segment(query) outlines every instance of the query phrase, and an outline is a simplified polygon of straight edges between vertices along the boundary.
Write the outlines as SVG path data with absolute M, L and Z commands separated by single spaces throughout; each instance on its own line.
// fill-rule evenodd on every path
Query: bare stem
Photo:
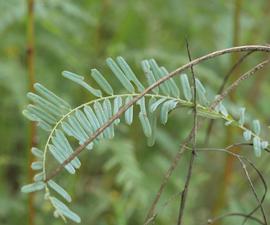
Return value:
M 270 60 L 266 60 L 257 65 L 247 72 L 239 77 L 239 78 L 230 85 L 227 89 L 223 91 L 215 101 L 211 104 L 210 108 L 213 109 L 230 93 L 235 89 L 236 89 L 239 84 L 243 81 L 249 78 L 253 75 L 259 70 L 260 70 L 269 63 Z
M 247 215 L 247 214 L 235 212 L 231 213 L 227 213 L 223 215 L 213 218 L 208 220 L 207 223 L 202 224 L 204 225 L 208 225 L 213 224 L 218 221 L 228 217 L 243 217 L 243 218 L 252 220 L 258 223 L 258 224 L 265 225 L 265 223 L 256 217 Z
M 192 76 L 193 86 L 193 91 L 194 95 L 193 100 L 194 107 L 193 112 L 194 117 L 193 118 L 192 138 L 192 149 L 191 158 L 189 162 L 189 165 L 186 180 L 184 186 L 184 190 L 183 190 L 181 195 L 179 212 L 178 217 L 177 225 L 181 225 L 185 207 L 186 200 L 188 193 L 190 180 L 192 175 L 193 167 L 194 162 L 196 154 L 196 143 L 197 123 L 197 96 L 196 79 L 193 67 L 192 65 L 190 68 Z M 186 46 L 188 54 L 189 60 L 190 61 L 192 61 L 188 42 L 186 39 Z
M 251 45 L 247 46 L 242 46 L 230 48 L 225 49 L 213 52 L 198 58 L 186 64 L 165 76 L 157 81 L 153 84 L 147 88 L 139 95 L 135 97 L 123 107 L 102 126 L 93 134 L 85 142 L 85 143 L 76 148 L 74 152 L 61 164 L 57 166 L 53 172 L 46 177 L 45 182 L 51 179 L 57 175 L 63 170 L 64 166 L 73 160 L 76 156 L 80 154 L 83 149 L 94 140 L 108 127 L 126 111 L 130 107 L 134 104 L 145 95 L 164 82 L 169 79 L 185 70 L 206 60 L 222 55 L 229 53 L 235 52 L 252 51 L 270 52 L 270 47 L 261 45 Z M 174 159 L 175 162 L 177 165 L 178 159 Z
M 176 167 L 177 166 L 181 156 L 185 150 L 186 147 L 188 143 L 192 140 L 193 136 L 193 129 L 192 129 L 187 138 L 181 146 L 173 160 L 169 168 L 164 176 L 163 180 L 151 206 L 146 217 L 144 225 L 146 225 L 150 223 L 154 218 L 154 212 L 161 195 L 167 183 L 169 178 Z M 241 76 L 230 86 L 225 90 L 221 96 L 212 103 L 210 107 L 213 108 L 221 101 L 232 91 L 236 88 L 239 83 L 255 73 L 258 69 L 262 69 L 264 65 L 268 64 L 267 60 L 259 64 Z M 200 124 L 197 124 L 197 129 L 199 128 Z
M 252 51 L 245 53 L 232 67 L 227 73 L 224 77 L 221 85 L 218 90 L 217 94 L 221 94 L 223 91 L 226 85 L 230 78 L 233 74 L 236 69 L 243 63 L 246 58 L 254 52 L 255 51 Z M 204 144 L 207 145 L 209 141 L 209 138 L 211 134 L 211 132 L 213 128 L 214 122 L 216 120 L 210 120 L 206 130 L 206 132 Z
M 259 209 L 260 209 L 263 217 L 264 222 L 261 223 L 267 225 L 267 221 L 264 209 L 262 205 L 265 199 L 267 192 L 267 185 L 265 180 L 262 174 L 261 173 L 254 164 L 250 160 L 243 156 L 239 154 L 231 152 L 230 149 L 235 147 L 237 146 L 248 145 L 252 146 L 254 144 L 244 143 L 236 143 L 238 144 L 233 144 L 223 149 L 213 148 L 197 149 L 197 151 L 210 151 L 223 152 L 228 154 L 238 159 L 238 160 L 242 166 L 249 184 L 251 188 L 253 194 L 258 204 L 249 214 L 245 214 L 243 224 L 245 224 L 247 220 L 251 218 L 254 213 Z M 264 187 L 264 192 L 261 198 L 260 200 L 256 191 L 253 183 L 251 179 L 248 171 L 244 162 L 245 161 L 254 169 L 261 180 Z M 213 222 L 223 218 L 226 216 L 223 216 L 219 217 L 215 218 L 217 219 L 212 219 L 208 220 L 208 224 L 212 224 Z M 229 214 L 224 214 L 227 215 L 231 215 Z
M 230 149 L 235 147 L 246 146 L 253 146 L 253 143 L 236 143 L 231 145 L 230 145 L 225 148 L 196 148 L 196 152 L 200 153 L 208 151 L 211 151 L 219 153 L 225 153 L 230 155 L 233 157 L 237 158 L 238 160 L 241 159 L 243 164 L 246 164 L 242 161 L 245 161 L 253 168 L 260 179 L 264 187 L 264 192 L 260 200 L 257 199 L 258 204 L 251 212 L 247 214 L 236 212 L 229 213 L 209 219 L 206 223 L 202 223 L 205 225 L 210 224 L 214 224 L 214 223 L 227 217 L 244 217 L 243 224 L 249 219 L 257 222 L 257 223 L 265 225 L 266 223 L 262 221 L 256 217 L 252 216 L 254 212 L 256 212 L 261 206 L 265 199 L 265 198 L 267 191 L 267 185 L 262 174 L 261 173 L 252 162 L 245 157 L 239 154 L 231 152 Z M 174 199 L 182 194 L 183 190 L 174 195 L 168 200 L 165 202 L 163 206 L 159 211 L 162 212 L 167 205 Z M 152 216 L 152 217 L 147 220 L 145 224 L 148 224 L 153 221 L 157 218 L 158 214 L 156 211 Z M 192 151 L 192 148 L 187 147 L 186 145 L 182 145 L 182 147 L 186 150 Z M 266 152 L 269 152 L 269 149 L 265 149 Z

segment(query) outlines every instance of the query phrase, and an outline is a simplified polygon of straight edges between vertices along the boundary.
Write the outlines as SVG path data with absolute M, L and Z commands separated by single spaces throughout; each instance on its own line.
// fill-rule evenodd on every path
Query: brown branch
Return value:
M 260 201 L 257 200 L 259 199 L 255 196 L 257 201 L 259 202 L 258 206 L 253 209 L 248 215 L 251 216 L 260 208 L 261 210 L 261 212 L 264 218 L 265 224 L 267 224 L 267 219 L 266 219 L 264 210 L 262 206 L 262 204 L 264 201 L 267 193 L 267 189 L 268 189 L 266 181 L 265 181 L 263 176 L 257 167 L 250 161 L 246 158 L 244 159 L 249 162 L 250 165 L 255 171 L 258 175 L 262 182 L 264 186 L 264 192 L 262 197 Z M 244 219 L 243 224 L 244 225 L 247 220 L 245 220 Z M 266 151 L 268 151 L 267 149 Z
M 237 88 L 237 87 L 240 83 L 241 82 L 247 79 L 253 75 L 259 70 L 269 63 L 269 60 L 266 60 L 254 67 L 250 70 L 244 74 L 242 75 L 230 85 L 227 89 L 223 91 L 219 97 L 213 102 L 210 108 L 214 109 L 225 97 L 235 89 Z M 220 195 L 220 197 L 216 204 L 216 207 L 214 208 L 214 212 L 217 212 L 221 207 L 222 209 L 225 201 L 225 196 L 224 198 L 226 191 L 225 193 L 226 188 L 228 185 L 227 183 L 229 182 L 231 173 L 232 173 L 233 160 L 234 158 L 229 155 L 228 156 L 226 162 L 226 164 L 224 182 L 223 189 L 225 190 L 221 190 Z
M 162 206 L 159 210 L 159 212 L 161 212 L 174 200 L 179 198 L 177 197 L 180 197 L 182 193 L 182 191 L 180 191 L 173 195 L 162 204 Z M 148 224 L 156 219 L 159 213 L 157 212 L 155 212 L 151 218 L 147 221 L 146 220 L 146 224 Z
M 196 83 L 196 79 L 193 67 L 192 65 L 190 68 L 192 76 L 193 86 L 193 94 L 194 92 L 193 102 L 194 106 L 193 107 L 193 115 L 194 115 L 193 119 L 192 138 L 192 151 L 187 174 L 186 180 L 184 186 L 184 188 L 181 194 L 180 205 L 178 217 L 177 225 L 181 225 L 185 207 L 186 200 L 188 193 L 190 180 L 192 175 L 193 167 L 196 154 L 196 143 L 197 123 L 197 94 Z M 190 61 L 192 61 L 188 42 L 186 39 L 186 46 L 188 54 L 189 60 Z
M 232 66 L 232 67 L 225 76 L 221 85 L 218 91 L 218 94 L 222 93 L 223 89 L 224 91 L 225 86 L 229 80 L 230 78 L 238 67 L 242 64 L 247 57 L 253 53 L 254 53 L 254 51 L 250 51 L 246 53 Z
M 229 213 L 213 218 L 208 220 L 206 224 L 205 222 L 204 225 L 209 225 L 214 223 L 227 217 L 231 217 L 235 216 L 247 218 L 252 220 L 262 225 L 265 225 L 265 223 L 259 219 L 253 216 L 250 216 L 243 213 L 236 213 L 232 212 L 234 213 Z
M 232 66 L 232 67 L 224 77 L 223 81 L 217 93 L 218 95 L 222 93 L 226 85 L 229 80 L 229 79 L 233 74 L 236 69 L 241 65 L 246 58 L 254 52 L 255 51 L 250 51 L 246 53 Z M 206 130 L 206 134 L 204 144 L 207 145 L 209 141 L 209 138 L 211 134 L 215 120 L 210 120 Z
M 245 224 L 248 219 L 252 218 L 253 213 L 254 213 L 260 208 L 263 216 L 264 222 L 261 223 L 265 225 L 267 225 L 268 224 L 262 203 L 264 202 L 267 192 L 267 185 L 265 180 L 263 176 L 256 166 L 250 160 L 243 156 L 239 154 L 231 152 L 230 149 L 239 146 L 247 145 L 248 146 L 253 146 L 253 144 L 251 143 L 237 143 L 229 146 L 225 148 L 220 149 L 216 148 L 201 148 L 196 150 L 199 151 L 210 151 L 223 152 L 237 158 L 240 163 L 241 164 L 246 176 L 250 186 L 253 194 L 255 197 L 258 204 L 249 214 L 243 214 L 245 218 L 244 219 L 243 224 Z M 245 161 L 254 169 L 261 180 L 263 184 L 264 188 L 264 192 L 262 197 L 260 201 L 256 191 L 245 164 L 243 161 Z M 217 217 L 214 219 L 210 219 L 207 224 L 211 224 L 216 221 L 225 217 L 228 215 L 232 215 L 230 213 L 219 217 Z
M 185 149 L 187 144 L 192 140 L 193 134 L 193 129 L 189 134 L 187 138 L 184 142 L 179 150 L 176 154 L 172 162 L 163 179 L 159 189 L 151 206 L 150 209 L 147 214 L 144 225 L 146 225 L 150 223 L 154 218 L 155 217 L 153 217 L 156 206 L 165 187 L 167 182 L 173 171 L 176 167 L 181 156 Z M 263 63 L 259 64 L 249 71 L 243 75 L 224 91 L 221 98 L 212 103 L 210 107 L 214 108 L 219 102 L 217 101 L 222 101 L 230 92 L 234 90 L 234 88 L 238 86 L 240 82 L 244 80 L 248 77 L 254 74 L 258 69 L 262 69 L 265 64 L 264 65 L 265 60 Z M 198 130 L 199 125 L 198 123 L 197 128 Z
M 268 77 L 268 74 L 266 73 L 262 74 L 262 75 L 255 79 L 254 83 L 251 88 L 248 92 L 247 94 L 247 98 L 250 99 L 250 102 L 255 104 L 252 105 L 255 107 L 256 107 L 258 102 L 257 100 L 262 96 L 262 88 L 261 88 L 264 84 L 264 83 Z
M 255 51 L 251 51 L 246 53 L 233 65 L 233 66 L 228 72 L 225 76 L 221 85 L 218 91 L 218 94 L 221 94 L 223 91 L 227 82 L 228 82 L 230 78 L 236 71 L 245 59 Z M 227 156 L 224 171 L 225 171 L 224 176 L 224 180 L 223 178 L 224 183 L 228 183 L 230 179 L 230 175 L 232 171 L 232 169 L 231 171 L 233 159 L 231 156 Z M 220 190 L 220 194 L 218 199 L 213 209 L 214 212 L 219 210 L 224 204 L 224 197 L 226 192 L 226 188 L 227 184 L 223 186 L 222 190 Z M 215 121 L 216 120 L 210 120 L 207 127 L 204 145 L 208 145 L 211 134 Z M 228 137 L 232 137 L 230 129 L 226 133 L 230 135 Z
M 53 172 L 46 177 L 45 182 L 46 182 L 54 177 L 63 170 L 64 166 L 70 162 L 89 144 L 98 136 L 117 119 L 130 107 L 134 104 L 145 95 L 158 86 L 162 83 L 174 76 L 185 70 L 206 60 L 222 55 L 234 52 L 255 51 L 270 52 L 270 47 L 259 45 L 251 45 L 247 46 L 242 46 L 225 49 L 213 52 L 196 59 L 186 64 L 165 76 L 147 88 L 139 95 L 135 97 L 118 111 L 118 113 L 113 116 L 101 127 L 93 134 L 89 138 L 85 143 L 76 148 L 74 152 L 61 164 L 57 166 Z M 174 167 L 173 164 L 178 162 L 179 159 L 175 159 L 173 162 L 171 167 Z M 170 172 L 170 168 L 166 174 Z M 181 153 L 178 157 L 180 158 Z M 165 175 L 164 180 L 166 176 Z
M 267 221 L 262 203 L 264 202 L 267 192 L 267 185 L 265 180 L 263 176 L 256 166 L 250 160 L 243 156 L 239 154 L 231 152 L 230 149 L 239 146 L 247 145 L 252 146 L 254 145 L 251 143 L 237 143 L 229 146 L 223 149 L 213 148 L 205 148 L 197 149 L 197 151 L 212 151 L 223 152 L 237 158 L 241 164 L 243 169 L 245 173 L 250 186 L 253 194 L 255 197 L 258 204 L 249 214 L 246 214 L 246 216 L 243 222 L 244 225 L 246 221 L 260 208 L 263 216 L 264 222 L 263 224 L 268 225 Z M 261 180 L 263 184 L 264 188 L 264 192 L 262 197 L 261 200 L 259 198 L 257 194 L 248 172 L 246 168 L 246 166 L 243 160 L 247 162 L 255 171 Z
M 152 203 L 145 219 L 144 225 L 148 225 L 155 217 L 155 214 L 154 214 L 157 204 L 158 203 L 162 193 L 163 193 L 165 187 L 172 173 L 176 167 L 177 166 L 182 154 L 183 154 L 188 143 L 192 140 L 193 136 L 193 131 L 191 131 L 188 136 L 184 141 L 180 148 L 177 152 L 173 159 L 173 160 L 165 174 L 163 178 L 158 191 Z
M 263 68 L 263 67 L 269 63 L 269 60 L 266 60 L 264 61 L 253 68 L 244 74 L 242 75 L 235 81 L 224 91 L 222 93 L 216 100 L 212 103 L 210 108 L 214 109 L 223 99 L 237 87 L 240 83 L 241 82 L 247 79 L 253 75 L 259 70 Z M 264 214 L 264 212 L 262 208 L 261 209 L 263 216 Z M 264 217 L 264 218 L 266 222 L 265 215 Z
M 269 224 L 267 222 L 267 221 L 264 209 L 262 205 L 263 202 L 265 198 L 267 191 L 267 187 L 265 182 L 260 172 L 255 166 L 254 164 L 250 163 L 250 164 L 256 171 L 259 175 L 263 181 L 265 189 L 265 192 L 261 200 L 260 200 L 256 191 L 253 183 L 247 170 L 245 165 L 240 157 L 239 156 L 239 160 L 241 163 L 244 171 L 245 171 L 247 179 L 250 185 L 252 191 L 255 198 L 258 203 L 257 207 L 248 214 L 248 217 L 246 217 L 242 224 L 244 225 L 247 221 L 249 217 L 253 215 L 257 210 L 258 209 L 260 208 L 263 218 L 264 222 L 265 225 Z
M 270 60 L 266 60 L 257 65 L 247 72 L 239 77 L 236 81 L 235 81 L 224 91 L 219 95 L 215 101 L 211 104 L 210 109 L 214 109 L 226 96 L 230 93 L 243 81 L 254 75 L 258 70 L 260 70 L 270 62 Z
M 27 5 L 27 22 L 26 26 L 27 32 L 27 48 L 26 52 L 27 62 L 28 77 L 29 87 L 29 91 L 34 92 L 34 90 L 33 86 L 35 82 L 34 61 L 34 7 L 34 0 L 28 0 Z M 29 139 L 28 143 L 30 147 L 30 149 L 35 146 L 37 145 L 37 138 L 36 123 L 34 122 L 30 122 L 29 127 Z M 35 210 L 34 207 L 34 193 L 30 193 L 28 201 L 28 215 L 29 225 L 34 225 Z M 30 182 L 32 181 L 34 174 L 33 170 L 31 169 L 31 165 L 34 160 L 34 158 L 30 150 L 28 153 L 28 178 Z
M 242 146 L 253 146 L 253 143 L 236 143 L 221 149 L 217 148 L 196 148 L 196 151 L 200 152 L 207 151 L 213 151 L 225 153 L 233 156 L 234 157 L 241 157 L 241 159 L 246 160 L 249 164 L 255 171 L 261 180 L 264 187 L 264 192 L 261 199 L 259 204 L 248 214 L 240 213 L 229 213 L 213 218 L 209 219 L 205 225 L 208 224 L 212 224 L 219 220 L 220 220 L 226 217 L 233 216 L 240 216 L 246 218 L 243 222 L 244 224 L 247 219 L 249 219 L 254 220 L 259 223 L 265 225 L 265 223 L 257 218 L 252 216 L 253 213 L 257 211 L 257 210 L 261 205 L 264 201 L 266 196 L 267 190 L 267 186 L 266 182 L 264 178 L 260 172 L 252 162 L 243 156 L 229 151 L 232 148 Z M 164 203 L 162 209 L 163 209 L 174 199 L 182 194 L 182 191 L 174 195 L 168 200 Z M 155 220 L 158 214 L 156 211 L 152 216 L 153 217 L 149 218 L 145 224 L 148 224 L 154 220 Z M 183 147 L 187 150 L 192 150 L 193 149 L 183 145 L 182 147 Z M 269 149 L 265 149 L 266 152 L 269 152 Z

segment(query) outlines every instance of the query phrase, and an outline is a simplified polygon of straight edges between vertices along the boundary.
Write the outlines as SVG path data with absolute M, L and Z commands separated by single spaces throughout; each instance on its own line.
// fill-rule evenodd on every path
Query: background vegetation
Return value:
M 90 68 L 96 67 L 106 71 L 104 60 L 109 56 L 123 55 L 139 74 L 140 61 L 146 58 L 154 58 L 161 64 L 172 70 L 182 65 L 188 61 L 185 45 L 185 37 L 189 41 L 192 55 L 194 58 L 215 50 L 237 45 L 252 44 L 265 44 L 270 40 L 269 19 L 270 2 L 265 0 L 250 1 L 232 0 L 209 0 L 205 1 L 173 0 L 166 1 L 96 0 L 35 0 L 34 5 L 34 41 L 29 36 L 30 16 L 26 0 L 0 0 L 0 141 L 1 145 L 0 158 L 0 224 L 28 224 L 32 225 L 47 224 L 57 225 L 64 223 L 52 217 L 49 206 L 43 203 L 41 196 L 36 195 L 32 207 L 27 195 L 20 194 L 20 186 L 28 181 L 29 171 L 29 149 L 31 137 L 29 123 L 20 113 L 27 103 L 25 95 L 29 90 L 29 44 L 34 43 L 33 65 L 35 80 L 51 89 L 75 106 L 91 98 L 89 94 L 61 76 L 62 70 L 69 70 L 86 76 L 90 75 Z M 109 224 L 126 225 L 141 224 L 158 188 L 160 181 L 179 145 L 192 126 L 192 116 L 186 111 L 177 111 L 171 114 L 169 122 L 166 127 L 159 126 L 156 146 L 147 147 L 138 121 L 132 125 L 132 130 L 124 125 L 120 127 L 115 139 L 109 142 L 104 142 L 90 154 L 82 153 L 83 166 L 78 176 L 65 179 L 66 185 L 74 197 L 73 209 L 81 215 L 83 224 Z M 194 224 L 203 223 L 215 215 L 232 211 L 249 212 L 256 204 L 238 163 L 219 153 L 198 154 L 195 165 L 185 215 L 185 224 Z M 226 104 L 233 109 L 235 104 L 246 107 L 251 117 L 259 118 L 267 129 L 269 122 L 269 96 L 270 92 L 267 74 L 270 69 L 266 69 L 259 72 L 256 77 L 246 81 Z M 189 156 L 185 155 L 170 181 L 160 204 L 156 224 L 176 224 L 179 205 L 179 197 L 175 195 L 182 189 Z M 224 76 L 240 56 L 235 54 L 222 57 L 195 67 L 196 74 L 210 90 L 216 92 L 221 84 Z M 241 134 L 224 127 L 223 122 L 217 122 L 214 126 L 214 131 L 210 137 L 210 146 L 221 147 L 241 140 Z M 246 153 L 254 160 L 264 175 L 269 185 L 269 156 L 264 153 L 262 158 L 254 159 L 253 153 Z M 262 59 L 262 53 L 254 53 L 234 73 L 235 78 Z M 205 131 L 206 127 L 202 127 L 198 135 L 198 144 L 204 147 Z M 44 133 L 38 131 L 37 143 L 42 146 L 45 139 Z M 238 224 L 238 217 L 225 220 L 224 224 Z M 269 209 L 270 194 L 264 206 Z M 112 160 L 117 162 L 115 166 L 110 167 Z M 165 208 L 162 204 L 171 199 Z

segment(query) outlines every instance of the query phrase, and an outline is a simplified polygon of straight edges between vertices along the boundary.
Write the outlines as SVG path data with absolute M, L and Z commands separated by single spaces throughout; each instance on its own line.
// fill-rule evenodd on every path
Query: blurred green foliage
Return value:
M 61 71 L 68 70 L 90 77 L 90 68 L 96 67 L 106 71 L 104 60 L 109 56 L 123 55 L 140 75 L 139 64 L 142 59 L 152 57 L 171 71 L 188 61 L 185 45 L 185 37 L 189 41 L 193 58 L 212 51 L 233 46 L 233 36 L 238 35 L 241 44 L 266 44 L 270 39 L 270 31 L 268 27 L 270 5 L 269 1 L 260 0 L 254 1 L 243 1 L 240 10 L 240 29 L 237 34 L 233 33 L 235 1 L 215 0 L 200 1 L 178 0 L 158 1 L 104 0 L 35 0 L 35 70 L 36 80 L 48 87 L 75 106 L 93 97 L 61 76 Z M 162 177 L 182 141 L 192 126 L 192 116 L 186 111 L 178 110 L 171 114 L 168 126 L 159 128 L 157 142 L 154 147 L 148 148 L 139 127 L 138 120 L 130 130 L 124 125 L 119 128 L 116 139 L 103 143 L 90 154 L 82 153 L 83 166 L 78 176 L 64 179 L 65 185 L 75 197 L 72 208 L 82 216 L 82 224 L 104 225 L 109 224 L 125 225 L 141 224 L 159 186 Z M 19 187 L 27 181 L 27 166 L 29 146 L 28 121 L 20 114 L 27 101 L 25 97 L 29 84 L 26 66 L 26 30 L 27 12 L 26 1 L 16 0 L 0 0 L 0 135 L 1 144 L 0 159 L 0 224 L 27 224 L 27 196 L 19 193 Z M 225 156 L 218 153 L 198 154 L 191 183 L 184 224 L 197 224 L 205 221 L 212 216 L 213 209 L 223 177 L 223 167 Z M 252 117 L 258 117 L 267 128 L 269 121 L 269 79 L 265 70 L 257 77 L 245 82 L 238 90 L 236 96 L 236 104 L 246 106 Z M 180 200 L 176 195 L 183 187 L 188 158 L 186 154 L 174 174 L 159 205 L 159 212 L 155 224 L 175 224 Z M 226 205 L 222 212 L 237 211 L 249 212 L 256 204 L 239 165 L 235 162 L 233 178 L 228 191 Z M 231 56 L 224 56 L 195 67 L 196 74 L 214 93 L 232 64 Z M 36 194 L 35 201 L 35 224 L 62 224 L 62 220 L 55 220 L 49 212 L 50 208 Z M 223 123 L 216 123 L 211 139 L 211 146 L 223 147 L 226 142 L 226 133 Z M 269 183 L 270 166 L 267 162 L 269 157 L 265 153 L 262 158 L 256 161 Z M 255 53 L 240 67 L 242 72 L 255 65 L 262 58 L 262 54 Z M 198 143 L 203 146 L 205 131 L 203 126 L 198 135 Z M 228 223 L 239 223 L 239 218 L 229 218 Z M 117 160 L 117 165 L 113 167 L 109 166 L 111 160 Z M 45 142 L 41 132 L 39 140 L 40 146 Z M 268 210 L 270 198 L 268 194 L 265 206 Z M 171 199 L 165 208 L 162 204 Z

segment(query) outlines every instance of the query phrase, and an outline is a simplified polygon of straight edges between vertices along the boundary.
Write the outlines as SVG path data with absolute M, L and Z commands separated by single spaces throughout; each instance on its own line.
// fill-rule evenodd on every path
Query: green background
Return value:
M 157 1 L 127 0 L 36 0 L 34 5 L 35 45 L 35 79 L 71 103 L 74 107 L 94 97 L 60 75 L 63 70 L 69 70 L 85 76 L 90 81 L 90 68 L 99 68 L 120 92 L 122 88 L 116 80 L 111 79 L 105 64 L 106 57 L 123 56 L 135 70 L 138 77 L 143 78 L 140 62 L 146 58 L 154 58 L 171 71 L 188 62 L 185 40 L 187 38 L 190 46 L 192 57 L 195 58 L 216 50 L 236 45 L 257 44 L 267 44 L 270 39 L 270 1 L 211 0 L 201 1 L 179 0 Z M 70 207 L 82 217 L 82 224 L 97 225 L 113 224 L 122 225 L 142 224 L 144 218 L 163 176 L 179 146 L 192 127 L 192 114 L 186 110 L 178 110 L 172 113 L 166 126 L 159 126 L 156 145 L 148 148 L 137 118 L 131 128 L 121 124 L 114 140 L 103 143 L 90 153 L 86 152 L 81 155 L 83 165 L 77 176 L 71 177 L 62 176 L 62 185 L 73 195 L 73 202 Z M 0 164 L 0 225 L 28 224 L 28 196 L 20 192 L 20 186 L 28 182 L 29 122 L 22 115 L 22 111 L 28 103 L 26 97 L 29 85 L 27 66 L 27 1 L 19 0 L 0 0 Z M 240 167 L 236 160 L 233 165 L 230 182 L 224 182 L 225 165 L 226 155 L 218 153 L 204 153 L 197 156 L 185 213 L 185 224 L 204 224 L 210 217 L 226 212 L 248 212 L 257 204 Z M 269 113 L 269 88 L 268 68 L 258 73 L 256 77 L 244 82 L 237 90 L 234 100 L 226 103 L 228 107 L 245 106 L 251 118 L 261 119 L 266 139 L 268 137 Z M 176 224 L 179 205 L 179 192 L 183 187 L 189 154 L 185 155 L 173 175 L 160 202 L 156 224 Z M 216 92 L 223 78 L 239 55 L 226 55 L 204 63 L 195 68 L 195 73 L 210 91 Z M 61 220 L 54 219 L 50 210 L 50 206 L 44 203 L 42 194 L 36 194 L 34 203 L 35 215 L 34 225 L 50 224 L 54 225 L 63 224 Z M 210 146 L 221 147 L 241 140 L 241 132 L 237 132 L 232 140 L 228 140 L 228 128 L 224 126 L 222 121 L 217 121 L 210 139 Z M 269 157 L 265 152 L 260 159 L 255 159 L 251 151 L 244 151 L 258 166 L 269 184 Z M 233 75 L 237 76 L 259 63 L 265 55 L 254 52 Z M 198 133 L 198 145 L 204 146 L 205 126 Z M 44 146 L 46 134 L 39 130 L 38 141 L 40 147 Z M 252 177 L 260 196 L 262 192 L 262 186 L 256 177 Z M 239 224 L 239 218 L 229 218 L 224 224 Z M 221 208 L 217 206 L 223 192 L 226 197 Z M 269 216 L 269 194 L 264 207 Z M 117 164 L 111 169 L 109 165 L 111 160 L 116 160 Z M 170 199 L 169 204 L 164 208 L 163 203 Z

